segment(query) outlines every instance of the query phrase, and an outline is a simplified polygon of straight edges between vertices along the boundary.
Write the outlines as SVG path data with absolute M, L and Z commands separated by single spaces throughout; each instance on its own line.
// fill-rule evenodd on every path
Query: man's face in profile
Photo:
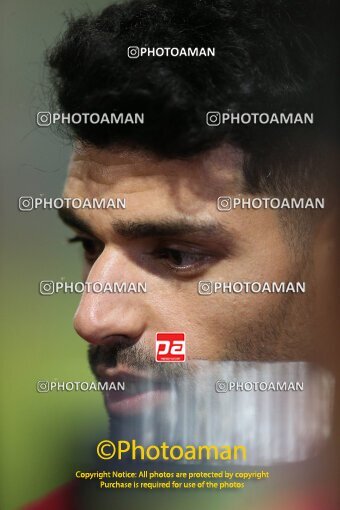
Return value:
M 223 147 L 186 160 L 164 160 L 148 153 L 116 148 L 112 150 L 77 147 L 71 162 L 64 195 L 71 198 L 126 198 L 126 209 L 78 209 L 64 214 L 65 220 L 73 226 L 77 238 L 84 244 L 85 277 L 88 282 L 146 282 L 147 293 L 84 293 L 75 316 L 75 329 L 90 345 L 90 363 L 97 377 L 104 379 L 138 378 L 150 366 L 156 373 L 180 373 L 182 367 L 177 364 L 156 364 L 155 359 L 155 336 L 158 331 L 184 332 L 186 337 L 187 360 L 276 360 L 303 359 L 307 352 L 312 324 L 308 318 L 312 294 L 246 293 L 219 293 L 203 296 L 198 293 L 198 281 L 249 282 L 282 282 L 311 281 L 308 268 L 291 243 L 276 209 L 237 209 L 226 212 L 219 211 L 216 204 L 219 196 L 247 196 L 242 170 L 242 155 L 233 148 Z M 106 403 L 110 413 L 124 412 L 124 404 L 115 401 Z

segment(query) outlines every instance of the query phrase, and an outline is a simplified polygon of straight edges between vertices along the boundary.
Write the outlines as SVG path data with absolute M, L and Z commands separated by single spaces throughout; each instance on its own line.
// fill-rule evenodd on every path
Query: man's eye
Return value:
M 209 255 L 197 252 L 186 251 L 178 249 L 170 248 L 162 248 L 157 250 L 153 253 L 154 257 L 158 259 L 163 261 L 171 269 L 177 271 L 185 271 L 196 270 L 198 269 L 211 258 Z
M 102 244 L 97 241 L 90 238 L 80 236 L 76 236 L 68 240 L 68 242 L 73 243 L 81 243 L 83 247 L 85 259 L 90 263 L 94 263 L 94 262 L 99 256 L 103 249 Z

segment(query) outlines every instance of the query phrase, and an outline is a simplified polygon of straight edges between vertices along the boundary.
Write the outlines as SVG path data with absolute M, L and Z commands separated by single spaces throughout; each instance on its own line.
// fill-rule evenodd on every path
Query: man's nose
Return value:
M 87 341 L 94 344 L 121 344 L 132 345 L 140 339 L 145 329 L 145 318 L 142 301 L 146 298 L 143 294 L 128 294 L 105 292 L 84 291 L 74 318 L 74 327 L 78 334 Z M 127 282 L 137 283 L 139 281 L 136 277 L 137 270 L 135 265 L 121 253 L 114 252 L 107 248 L 102 253 L 93 266 L 86 281 L 90 290 L 94 282 L 100 282 L 102 287 L 108 282 L 112 287 L 114 282 L 120 283 Z

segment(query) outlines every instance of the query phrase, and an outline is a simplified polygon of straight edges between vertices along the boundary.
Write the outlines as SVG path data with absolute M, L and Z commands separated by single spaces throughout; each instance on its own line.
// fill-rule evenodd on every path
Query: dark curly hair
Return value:
M 95 125 L 83 123 L 71 126 L 76 138 L 99 147 L 123 144 L 150 150 L 166 158 L 189 156 L 216 146 L 226 141 L 242 149 L 251 162 L 245 170 L 250 187 L 256 188 L 268 168 L 276 168 L 276 175 L 286 175 L 303 153 L 314 144 L 315 137 L 323 136 L 330 125 L 330 107 L 333 97 L 335 19 L 331 1 L 325 0 L 134 0 L 109 6 L 98 16 L 88 14 L 77 19 L 69 18 L 67 31 L 47 56 L 60 111 L 71 113 L 145 112 L 145 124 Z M 230 109 L 235 112 L 314 112 L 314 126 L 242 125 L 226 124 L 213 128 L 206 125 L 206 113 L 211 110 L 224 111 Z M 215 47 L 215 57 L 148 57 L 130 60 L 127 55 L 128 46 L 171 47 Z

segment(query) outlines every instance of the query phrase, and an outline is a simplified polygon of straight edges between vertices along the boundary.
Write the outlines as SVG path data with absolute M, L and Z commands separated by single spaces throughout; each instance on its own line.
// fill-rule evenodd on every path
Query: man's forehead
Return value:
M 193 180 L 203 178 L 219 179 L 225 184 L 233 185 L 238 188 L 243 185 L 243 175 L 242 171 L 243 161 L 243 153 L 230 145 L 226 145 L 186 158 L 163 158 L 153 153 L 143 150 L 132 149 L 124 146 L 116 146 L 109 148 L 100 148 L 78 144 L 75 148 L 70 162 L 69 171 L 70 176 L 82 179 L 86 178 L 109 185 L 112 179 L 116 180 L 120 176 L 136 176 L 158 176 L 182 178 L 189 177 Z

